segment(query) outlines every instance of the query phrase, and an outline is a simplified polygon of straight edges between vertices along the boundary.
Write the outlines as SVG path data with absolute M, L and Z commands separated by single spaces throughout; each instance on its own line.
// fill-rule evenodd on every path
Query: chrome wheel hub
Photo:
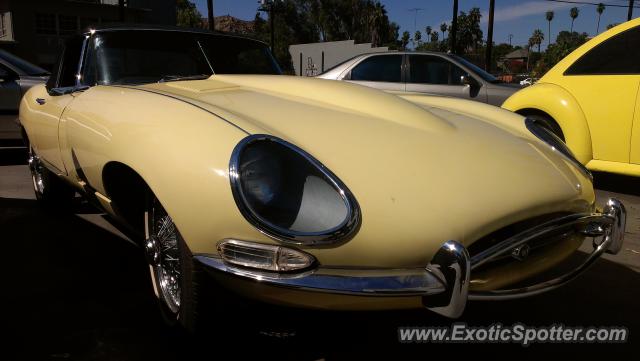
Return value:
M 44 190 L 43 171 L 43 167 L 39 158 L 35 153 L 30 147 L 28 157 L 28 163 L 32 178 L 33 185 L 37 196 L 43 195 Z
M 179 312 L 181 297 L 181 268 L 178 244 L 178 235 L 177 230 L 171 218 L 161 209 L 156 208 L 152 210 L 149 221 L 150 230 L 149 237 L 146 241 L 145 248 L 149 262 L 152 268 L 153 276 L 157 287 L 158 295 L 170 310 L 174 313 Z

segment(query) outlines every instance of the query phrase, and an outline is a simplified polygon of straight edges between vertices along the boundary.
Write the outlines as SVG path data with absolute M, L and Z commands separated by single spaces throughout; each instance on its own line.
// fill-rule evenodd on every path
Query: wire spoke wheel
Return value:
M 147 220 L 146 224 L 147 232 L 147 238 L 145 244 L 147 254 L 151 269 L 156 294 L 172 313 L 177 314 L 180 309 L 182 293 L 181 284 L 181 265 L 179 244 L 179 235 L 176 227 L 171 218 L 157 200 L 154 199 L 150 208 L 147 213 Z
M 32 147 L 29 147 L 28 160 L 29 169 L 30 171 L 34 188 L 37 198 L 41 198 L 44 192 L 45 187 L 43 171 L 43 167 L 39 157 L 37 156 Z

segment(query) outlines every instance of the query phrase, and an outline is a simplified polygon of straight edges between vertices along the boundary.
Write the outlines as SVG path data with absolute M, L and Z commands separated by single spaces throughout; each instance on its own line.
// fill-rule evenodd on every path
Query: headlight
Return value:
M 573 163 L 586 175 L 591 179 L 593 179 L 591 172 L 579 161 L 576 158 L 572 151 L 568 147 L 564 141 L 563 141 L 546 127 L 542 125 L 534 119 L 526 118 L 525 120 L 525 124 L 528 130 L 538 138 L 549 145 L 556 151 L 563 155 Z
M 322 164 L 306 152 L 291 144 L 276 137 L 265 135 L 252 135 L 242 140 L 234 149 L 230 163 L 230 178 L 232 190 L 235 200 L 243 216 L 263 233 L 278 240 L 300 244 L 324 244 L 346 240 L 355 234 L 360 223 L 360 211 L 356 200 L 344 184 Z

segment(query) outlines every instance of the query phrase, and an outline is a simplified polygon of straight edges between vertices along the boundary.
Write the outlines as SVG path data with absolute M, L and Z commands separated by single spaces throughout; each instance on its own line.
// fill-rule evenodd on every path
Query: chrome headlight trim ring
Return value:
M 262 233 L 281 242 L 290 244 L 312 246 L 330 245 L 348 241 L 357 233 L 361 224 L 361 211 L 358 203 L 353 194 L 341 180 L 319 161 L 302 149 L 282 139 L 271 135 L 261 134 L 254 134 L 246 137 L 237 144 L 232 153 L 229 165 L 229 177 L 233 196 L 238 208 L 247 221 Z M 282 146 L 302 157 L 320 172 L 340 196 L 346 205 L 347 215 L 339 226 L 320 232 L 298 232 L 285 229 L 270 222 L 254 212 L 248 204 L 241 182 L 240 163 L 243 151 L 252 143 L 270 141 Z

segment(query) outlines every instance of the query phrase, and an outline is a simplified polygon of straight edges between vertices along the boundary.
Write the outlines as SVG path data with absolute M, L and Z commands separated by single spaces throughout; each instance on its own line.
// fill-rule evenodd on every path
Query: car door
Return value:
M 572 94 L 579 104 L 586 118 L 589 127 L 592 143 L 593 159 L 626 163 L 632 162 L 636 163 L 640 162 L 640 151 L 637 134 L 632 141 L 632 128 L 637 127 L 633 122 L 635 108 L 640 81 L 640 55 L 637 48 L 640 43 L 640 27 L 636 27 L 613 36 L 587 52 L 566 69 L 559 85 Z M 631 142 L 636 145 L 631 148 Z
M 487 102 L 482 92 L 481 81 L 475 78 L 467 72 L 446 58 L 437 55 L 427 54 L 413 54 L 408 56 L 407 77 L 406 91 L 436 94 Z
M 41 159 L 61 173 L 67 174 L 60 154 L 59 131 L 60 119 L 65 109 L 73 100 L 74 96 L 70 90 L 76 86 L 78 79 L 77 77 L 83 38 L 73 38 L 67 42 L 56 70 L 45 87 L 39 87 L 35 90 L 37 94 L 33 98 L 34 104 L 29 105 L 35 109 L 32 119 L 36 150 Z
M 344 78 L 344 80 L 374 88 L 390 91 L 405 91 L 405 85 L 402 74 L 404 54 L 379 54 L 367 56 L 355 65 Z
M 636 164 L 640 164 L 640 88 L 636 97 L 635 109 L 632 129 L 631 141 L 630 148 L 630 163 Z
M 0 110 L 5 111 L 10 111 L 12 112 L 17 111 L 21 93 L 19 84 L 18 83 L 19 77 L 17 73 L 8 67 L 1 63 L 0 64 Z

